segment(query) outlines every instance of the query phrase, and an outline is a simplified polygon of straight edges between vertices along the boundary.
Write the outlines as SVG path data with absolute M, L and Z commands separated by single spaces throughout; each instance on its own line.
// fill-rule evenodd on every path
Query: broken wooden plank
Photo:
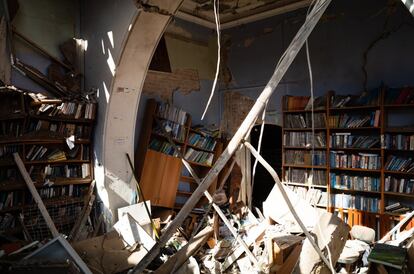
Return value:
M 381 239 L 377 242 L 379 243 L 383 243 L 388 240 L 389 240 L 392 235 L 396 232 L 407 222 L 412 218 L 414 217 L 414 211 L 413 211 L 408 214 L 395 226 Z
M 213 229 L 211 226 L 207 226 L 192 238 L 193 239 L 189 242 L 176 253 L 172 256 L 153 273 L 156 274 L 164 274 L 175 273 L 171 270 L 175 269 L 176 270 L 180 268 L 190 257 L 198 251 L 198 249 L 204 245 L 213 233 Z
M 58 237 L 59 233 L 55 226 L 55 225 L 50 216 L 34 184 L 21 159 L 18 153 L 16 152 L 14 153 L 13 154 L 14 160 L 19 169 L 21 174 L 39 209 L 53 237 Z
M 320 217 L 315 227 L 312 231 L 316 242 L 321 250 L 328 248 L 331 262 L 334 267 L 345 245 L 350 229 L 348 225 L 339 218 L 328 212 L 324 212 Z M 294 273 L 301 273 L 305 274 L 314 273 L 330 273 L 331 269 L 322 260 L 318 253 L 311 244 L 308 238 L 304 242 L 300 256 L 299 262 L 296 267 Z
M 200 183 L 200 184 L 179 212 L 176 217 L 171 223 L 158 242 L 144 258 L 131 272 L 134 273 L 142 273 L 148 264 L 151 263 L 176 230 L 182 223 L 197 203 L 203 194 L 210 186 L 223 168 L 238 148 L 241 142 L 248 134 L 251 128 L 265 107 L 268 100 L 276 88 L 302 47 L 328 6 L 332 0 L 321 0 L 318 4 L 313 7 L 304 23 L 283 55 L 268 83 L 258 98 L 247 116 L 229 143 L 227 147 L 222 153 L 214 165 Z

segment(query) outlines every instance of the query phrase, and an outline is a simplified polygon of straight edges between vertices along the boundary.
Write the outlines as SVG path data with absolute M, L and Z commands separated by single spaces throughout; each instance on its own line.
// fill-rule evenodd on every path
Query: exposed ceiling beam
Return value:
M 310 4 L 310 0 L 305 0 L 296 2 L 280 7 L 272 9 L 259 13 L 236 19 L 221 24 L 221 28 L 222 30 L 231 28 L 261 20 L 278 15 L 286 13 L 302 8 L 306 7 Z M 198 17 L 190 13 L 179 10 L 176 14 L 176 17 L 180 18 L 180 19 L 194 23 L 211 29 L 216 29 L 215 23 L 206 19 Z

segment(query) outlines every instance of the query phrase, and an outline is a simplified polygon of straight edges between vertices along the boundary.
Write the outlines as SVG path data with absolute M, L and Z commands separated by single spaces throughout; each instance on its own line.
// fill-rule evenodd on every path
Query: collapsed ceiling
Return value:
M 239 25 L 248 23 L 259 20 L 279 14 L 295 10 L 307 6 L 310 2 L 310 0 L 220 0 L 219 2 L 220 20 L 222 29 L 233 27 Z M 215 21 L 212 0 L 184 0 L 177 15 L 179 17 L 185 20 L 189 21 L 212 28 L 215 28 Z

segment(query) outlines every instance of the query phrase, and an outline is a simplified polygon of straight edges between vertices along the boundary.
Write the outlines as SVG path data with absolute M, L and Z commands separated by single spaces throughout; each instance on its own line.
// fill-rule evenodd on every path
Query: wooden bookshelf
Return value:
M 201 178 L 209 171 L 219 155 L 222 148 L 221 142 L 215 138 L 216 145 L 212 148 L 200 146 L 195 143 L 191 143 L 190 136 L 197 134 L 205 134 L 197 130 L 191 128 L 191 116 L 183 110 L 169 106 L 167 107 L 174 110 L 170 113 L 180 113 L 180 122 L 172 116 L 161 115 L 160 111 L 168 106 L 158 102 L 153 99 L 149 99 L 146 104 L 146 108 L 142 125 L 140 137 L 135 159 L 136 170 L 145 198 L 151 200 L 151 204 L 155 206 L 170 208 L 179 208 L 181 203 L 177 203 L 177 197 L 188 197 L 196 187 L 196 181 L 186 173 L 186 170 L 179 155 L 182 154 L 186 160 L 192 167 L 198 176 Z M 160 128 L 167 123 L 171 129 L 171 133 L 167 133 Z M 186 190 L 180 190 L 179 187 L 180 182 L 190 185 Z M 186 154 L 190 151 L 194 151 L 194 155 L 203 157 L 192 157 Z M 176 152 L 175 147 L 181 147 L 181 153 Z M 152 144 L 162 143 L 163 145 L 157 147 Z M 211 157 L 211 162 L 207 161 L 206 155 Z M 211 191 L 215 191 L 215 185 L 213 182 Z M 170 140 L 175 144 L 173 145 L 169 144 Z M 185 114 L 185 119 L 181 116 Z M 180 138 L 176 138 L 179 134 Z
M 61 207 L 61 213 L 68 217 L 66 223 L 62 223 L 62 216 L 51 214 L 52 219 L 58 228 L 60 233 L 69 233 L 81 209 L 77 204 L 83 204 L 85 195 L 93 178 L 93 152 L 92 136 L 96 110 L 96 104 L 84 101 L 47 100 L 34 104 L 31 97 L 27 94 L 15 91 L 0 92 L 0 99 L 9 106 L 0 110 L 0 169 L 0 230 L 7 234 L 20 233 L 18 215 L 22 213 L 25 217 L 24 222 L 30 223 L 30 218 L 37 218 L 39 213 L 12 157 L 12 152 L 18 152 L 46 206 L 55 207 Z M 73 148 L 69 148 L 66 139 L 72 135 L 74 136 Z M 7 224 L 5 223 L 7 218 L 13 221 Z M 79 207 L 79 211 L 77 214 L 75 207 Z M 35 158 L 36 151 L 40 152 Z M 32 150 L 32 155 L 27 154 Z M 30 208 L 30 214 L 26 215 Z
M 398 170 L 398 165 L 394 168 L 385 168 L 390 157 L 394 156 L 395 165 L 414 155 L 414 149 L 387 146 L 386 138 L 396 138 L 405 141 L 410 138 L 405 136 L 414 136 L 414 123 L 402 126 L 393 124 L 389 118 L 390 113 L 394 115 L 395 110 L 402 110 L 404 114 L 414 109 L 414 102 L 407 103 L 403 102 L 395 103 L 404 99 L 401 94 L 397 96 L 394 102 L 390 103 L 390 98 L 395 90 L 389 90 L 384 87 L 377 90 L 377 96 L 367 93 L 369 97 L 357 96 L 350 96 L 352 103 L 361 99 L 373 100 L 370 104 L 352 105 L 336 105 L 342 100 L 340 96 L 334 97 L 335 93 L 331 91 L 326 94 L 326 106 L 322 109 L 318 109 L 315 113 L 326 115 L 326 127 L 315 127 L 315 135 L 321 132 L 326 132 L 326 148 L 315 146 L 314 151 L 326 151 L 326 167 L 297 164 L 290 162 L 286 163 L 286 153 L 293 150 L 305 153 L 312 151 L 311 145 L 301 144 L 283 143 L 283 154 L 282 177 L 287 185 L 302 187 L 309 187 L 308 183 L 289 181 L 287 176 L 292 169 L 301 169 L 307 172 L 321 170 L 325 172 L 325 181 L 323 185 L 326 189 L 329 199 L 328 210 L 332 212 L 337 211 L 347 218 L 348 211 L 353 213 L 364 214 L 384 219 L 385 226 L 381 225 L 380 235 L 386 232 L 387 225 L 394 220 L 389 218 L 402 215 L 385 211 L 385 207 L 391 202 L 402 199 L 409 201 L 414 205 L 414 170 L 410 172 Z M 346 155 L 361 155 L 358 153 L 378 155 L 380 167 L 374 169 L 347 167 L 331 167 L 331 152 L 340 152 Z M 288 109 L 289 101 L 291 105 L 295 105 L 295 100 L 293 96 L 284 96 L 282 100 L 283 128 L 283 135 L 294 132 L 301 133 L 312 132 L 308 125 L 304 127 L 287 127 L 286 120 L 291 115 L 303 115 L 302 121 L 306 121 L 306 115 L 310 115 L 311 111 L 305 108 L 306 104 L 306 96 L 299 96 L 297 101 L 302 108 Z M 342 175 L 350 176 L 373 178 L 368 183 L 379 182 L 378 191 L 337 188 L 331 182 L 334 173 L 336 177 Z M 364 203 L 372 203 L 365 199 L 372 197 L 378 197 L 378 206 L 371 207 L 375 210 L 361 210 L 336 207 L 332 200 L 334 194 L 342 193 L 360 197 Z M 339 135 L 343 135 L 347 133 L 354 138 L 361 136 L 367 136 L 380 139 L 373 147 L 352 147 L 332 146 L 332 142 L 336 142 Z M 405 178 L 403 192 L 396 192 L 386 191 L 385 181 L 389 177 L 399 179 Z M 344 115 L 351 117 L 357 126 L 332 126 L 332 122 L 345 121 Z M 362 119 L 367 116 L 371 118 L 359 126 L 356 118 Z M 412 184 L 409 189 L 410 193 L 404 192 Z M 394 137 L 397 135 L 403 135 L 403 137 Z

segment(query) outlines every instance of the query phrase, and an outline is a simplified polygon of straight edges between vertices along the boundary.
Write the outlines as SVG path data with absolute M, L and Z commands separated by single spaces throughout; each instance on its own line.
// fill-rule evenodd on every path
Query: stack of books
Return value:
M 398 104 L 414 104 L 414 88 L 412 87 L 405 87 L 403 88 L 389 88 L 386 93 L 385 102 L 385 104 L 391 104 L 389 105 Z
M 214 155 L 215 154 L 207 152 L 201 151 L 200 151 L 190 148 L 187 149 L 187 150 L 184 158 L 189 161 L 211 166 L 213 161 Z
M 350 115 L 346 113 L 344 114 L 333 115 L 329 117 L 328 123 L 330 128 L 348 128 L 371 127 L 378 127 L 380 119 L 380 110 L 377 110 L 365 115 L 355 114 Z
M 409 173 L 413 173 L 414 171 L 414 162 L 412 158 L 390 155 L 387 160 L 386 164 L 385 165 L 385 169 L 391 171 L 397 171 Z
M 319 189 L 309 189 L 305 187 L 291 186 L 288 187 L 294 192 L 301 198 L 305 200 L 312 205 L 327 206 L 328 196 L 326 191 L 323 191 Z
M 385 134 L 385 148 L 388 149 L 409 150 L 414 150 L 414 135 L 408 135 L 396 134 L 398 135 Z
M 179 108 L 173 106 L 169 104 L 159 103 L 157 111 L 157 115 L 162 118 L 168 120 L 173 121 L 181 125 L 184 125 L 186 121 L 187 117 L 187 113 L 183 110 Z
M 411 208 L 402 204 L 399 202 L 391 202 L 385 207 L 385 211 L 387 212 L 394 213 L 405 213 L 411 211 Z
M 313 151 L 293 150 L 289 150 L 285 151 L 285 163 L 287 164 L 298 165 L 312 165 L 312 158 L 313 160 L 313 165 L 318 166 L 322 166 L 326 165 L 326 152 L 324 151 Z
M 154 131 L 156 134 L 163 135 L 165 134 L 165 132 L 169 133 L 173 139 L 175 139 L 181 142 L 184 142 L 186 131 L 185 127 L 179 124 L 172 121 L 165 120 L 161 120 L 159 126 L 158 124 L 155 126 Z
M 311 148 L 313 143 L 314 143 L 315 147 L 319 148 L 326 147 L 326 136 L 325 132 L 321 132 L 315 133 L 313 136 L 312 132 L 285 132 L 283 138 L 283 145 L 285 146 L 302 147 L 306 147 Z
M 330 146 L 332 148 L 379 148 L 380 143 L 380 139 L 379 136 L 365 136 L 353 135 L 350 133 L 332 133 L 330 141 L 331 141 Z
M 348 208 L 372 212 L 379 212 L 381 199 L 368 197 L 357 195 L 353 195 L 347 194 L 341 193 L 343 194 L 331 194 L 331 204 L 338 208 Z
M 302 169 L 288 168 L 285 172 L 285 181 L 288 182 L 296 183 L 307 184 L 310 176 L 313 175 L 312 178 L 312 184 L 315 185 L 326 185 L 325 181 L 326 179 L 326 175 L 324 170 L 308 170 Z
M 414 179 L 402 178 L 396 178 L 389 176 L 385 178 L 385 183 L 384 188 L 386 192 L 404 193 L 409 194 L 414 194 Z
M 216 140 L 213 138 L 209 136 L 203 136 L 200 134 L 195 133 L 191 133 L 188 139 L 188 144 L 206 150 L 213 151 L 216 145 Z
M 339 174 L 331 173 L 330 176 L 331 184 L 332 188 L 349 190 L 370 191 L 380 191 L 380 178 L 363 176 L 352 176 L 345 174 Z
M 312 128 L 312 117 L 311 113 L 308 113 L 304 114 L 289 114 L 285 116 L 285 127 L 288 128 Z M 326 125 L 326 117 L 325 113 L 314 113 L 314 127 L 317 128 L 324 128 Z
M 150 141 L 149 147 L 152 151 L 153 150 L 167 154 L 172 156 L 177 157 L 179 156 L 179 153 L 170 143 L 155 139 L 154 139 Z
M 353 154 L 346 154 L 342 151 L 330 151 L 330 162 L 331 168 L 352 168 L 367 169 L 376 170 L 380 168 L 381 166 L 380 156 L 376 154 L 363 153 Z

